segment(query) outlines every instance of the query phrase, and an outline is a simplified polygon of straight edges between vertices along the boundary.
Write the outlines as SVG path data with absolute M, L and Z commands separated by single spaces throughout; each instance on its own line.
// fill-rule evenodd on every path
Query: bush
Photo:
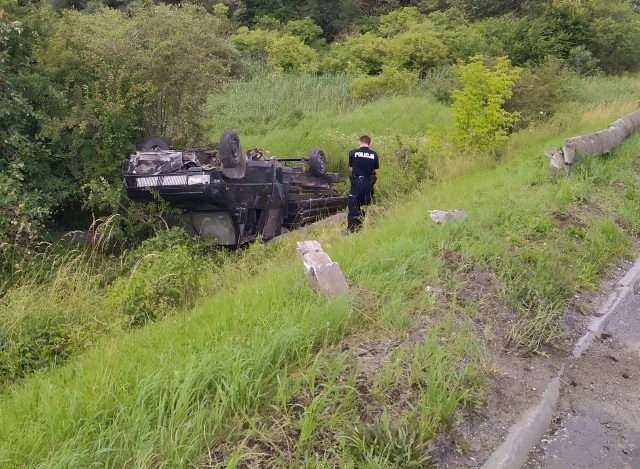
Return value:
M 388 14 L 380 16 L 377 28 L 377 33 L 379 36 L 388 38 L 393 37 L 406 31 L 414 27 L 423 21 L 423 17 L 416 7 L 405 7 L 393 11 Z
M 462 84 L 462 89 L 453 92 L 452 97 L 454 102 L 451 109 L 455 119 L 456 135 L 459 142 L 484 151 L 490 151 L 498 149 L 507 138 L 507 132 L 518 120 L 518 113 L 508 112 L 504 107 L 505 101 L 511 97 L 514 84 L 520 76 L 522 70 L 517 67 L 512 67 L 508 58 L 504 57 L 497 58 L 491 67 L 484 65 L 484 57 L 479 55 L 471 58 L 468 64 L 460 63 L 456 66 L 456 71 Z
M 284 34 L 299 38 L 306 44 L 310 46 L 322 43 L 321 39 L 323 32 L 322 28 L 315 23 L 311 18 L 307 17 L 300 20 L 293 20 L 288 22 L 283 29 Z
M 516 126 L 522 128 L 536 122 L 544 121 L 554 115 L 564 103 L 571 99 L 570 83 L 572 75 L 563 65 L 559 59 L 549 58 L 540 65 L 524 69 L 521 78 L 513 85 L 513 94 L 505 103 L 505 109 L 511 113 L 517 113 L 520 118 Z
M 268 55 L 267 64 L 274 72 L 315 73 L 318 69 L 318 55 L 316 51 L 307 45 L 299 38 L 292 36 L 284 35 L 272 43 L 267 49 Z
M 63 310 L 64 304 L 53 305 L 36 301 L 20 320 L 19 327 L 11 327 L 17 324 L 1 324 L 0 329 L 0 383 L 9 382 L 22 377 L 36 370 L 65 360 L 80 345 L 74 340 L 73 325 L 65 324 Z
M 398 67 L 418 73 L 421 77 L 425 75 L 428 70 L 434 67 L 445 65 L 448 61 L 448 52 L 447 48 L 434 32 L 433 25 L 429 22 L 425 22 L 407 32 L 400 34 L 389 41 L 390 59 L 389 63 Z
M 201 288 L 201 277 L 207 266 L 207 260 L 199 255 L 193 245 L 197 245 L 197 241 L 188 237 L 183 229 L 173 228 L 143 243 L 141 247 L 131 253 L 124 266 L 132 266 L 128 276 L 118 278 L 106 291 L 110 303 L 128 317 L 131 325 L 140 325 L 163 316 L 171 309 L 191 305 Z
M 259 29 L 251 30 L 243 25 L 231 39 L 232 42 L 238 50 L 256 58 L 261 57 L 266 57 L 267 49 L 279 38 L 279 33 L 269 30 Z
M 572 70 L 582 75 L 591 75 L 597 72 L 599 62 L 587 48 L 583 45 L 579 45 L 569 50 L 567 58 L 565 62 L 566 66 Z
M 328 54 L 324 59 L 322 68 L 328 71 L 335 72 L 344 72 L 359 75 L 375 75 L 381 72 L 386 59 L 389 54 L 387 41 L 370 33 L 364 33 L 366 34 L 349 37 L 343 42 L 333 43 Z
M 432 68 L 427 71 L 422 81 L 422 86 L 439 101 L 446 104 L 452 104 L 451 92 L 460 87 L 460 83 L 452 65 L 447 65 L 447 66 Z
M 99 230 L 103 241 L 112 247 L 137 245 L 141 241 L 161 232 L 168 227 L 167 219 L 180 213 L 180 209 L 172 208 L 157 192 L 153 192 L 154 199 L 146 203 L 137 202 L 128 198 L 123 185 L 114 185 L 102 179 L 93 181 L 83 187 L 85 194 L 84 208 L 98 214 L 107 213 L 111 214 L 108 219 L 95 221 L 93 226 Z
M 587 3 L 591 16 L 586 37 L 586 46 L 594 55 L 599 62 L 600 67 L 607 73 L 619 73 L 627 71 L 637 71 L 640 67 L 640 50 L 637 46 L 640 42 L 640 16 L 629 2 L 625 0 L 593 0 Z
M 400 95 L 409 92 L 416 86 L 418 79 L 417 75 L 412 72 L 404 70 L 399 70 L 394 67 L 384 66 L 381 74 L 374 76 L 361 76 L 355 79 L 351 84 L 351 95 L 360 99 L 375 99 L 384 96 Z

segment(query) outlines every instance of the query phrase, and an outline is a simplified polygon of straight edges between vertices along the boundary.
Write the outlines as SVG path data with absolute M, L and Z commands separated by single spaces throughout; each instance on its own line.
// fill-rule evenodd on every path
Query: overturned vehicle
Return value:
M 346 206 L 347 198 L 336 189 L 340 174 L 327 172 L 326 154 L 319 148 L 314 148 L 307 157 L 285 158 L 265 158 L 263 150 L 256 148 L 243 154 L 237 133 L 229 131 L 222 134 L 218 148 L 214 150 L 190 149 L 172 151 L 163 139 L 155 137 L 145 140 L 138 151 L 130 156 L 125 181 L 128 198 L 141 201 L 152 200 L 154 191 L 176 208 L 183 210 L 181 221 L 188 231 L 205 239 L 212 239 L 224 245 L 240 245 L 253 241 L 259 236 L 267 240 L 279 235 L 284 228 L 293 229 L 335 213 Z

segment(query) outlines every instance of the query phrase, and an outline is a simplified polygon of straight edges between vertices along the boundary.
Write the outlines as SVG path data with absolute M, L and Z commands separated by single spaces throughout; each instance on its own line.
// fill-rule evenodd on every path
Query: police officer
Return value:
M 379 168 L 379 162 L 377 153 L 369 148 L 371 141 L 370 136 L 364 135 L 359 138 L 359 148 L 349 151 L 349 170 L 351 185 L 350 192 L 348 198 L 348 209 L 347 228 L 351 233 L 359 229 L 363 221 L 364 213 L 361 207 L 371 203 L 373 195 L 373 187 L 377 179 L 377 172 Z

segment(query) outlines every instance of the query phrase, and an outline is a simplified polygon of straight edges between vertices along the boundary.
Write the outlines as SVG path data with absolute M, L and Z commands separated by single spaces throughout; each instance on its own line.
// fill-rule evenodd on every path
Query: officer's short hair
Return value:
M 365 135 L 364 135 L 359 138 L 359 141 L 366 144 L 366 145 L 370 145 L 371 143 L 371 139 L 369 136 Z

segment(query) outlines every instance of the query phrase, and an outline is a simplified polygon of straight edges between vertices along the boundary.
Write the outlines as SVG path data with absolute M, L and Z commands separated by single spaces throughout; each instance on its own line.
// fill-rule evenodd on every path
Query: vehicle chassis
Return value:
M 265 240 L 278 236 L 284 228 L 290 230 L 333 214 L 346 206 L 347 198 L 335 188 L 340 181 L 339 174 L 327 172 L 324 152 L 318 148 L 312 149 L 309 157 L 281 158 L 264 158 L 264 150 L 254 149 L 245 154 L 241 153 L 239 140 L 235 132 L 225 132 L 221 137 L 219 149 L 213 150 L 190 149 L 172 151 L 162 139 L 148 138 L 139 151 L 131 155 L 124 181 L 128 197 L 140 201 L 152 201 L 154 190 L 174 207 L 183 210 L 179 222 L 191 233 L 205 239 L 212 239 L 223 245 L 240 245 L 253 241 L 260 236 Z

